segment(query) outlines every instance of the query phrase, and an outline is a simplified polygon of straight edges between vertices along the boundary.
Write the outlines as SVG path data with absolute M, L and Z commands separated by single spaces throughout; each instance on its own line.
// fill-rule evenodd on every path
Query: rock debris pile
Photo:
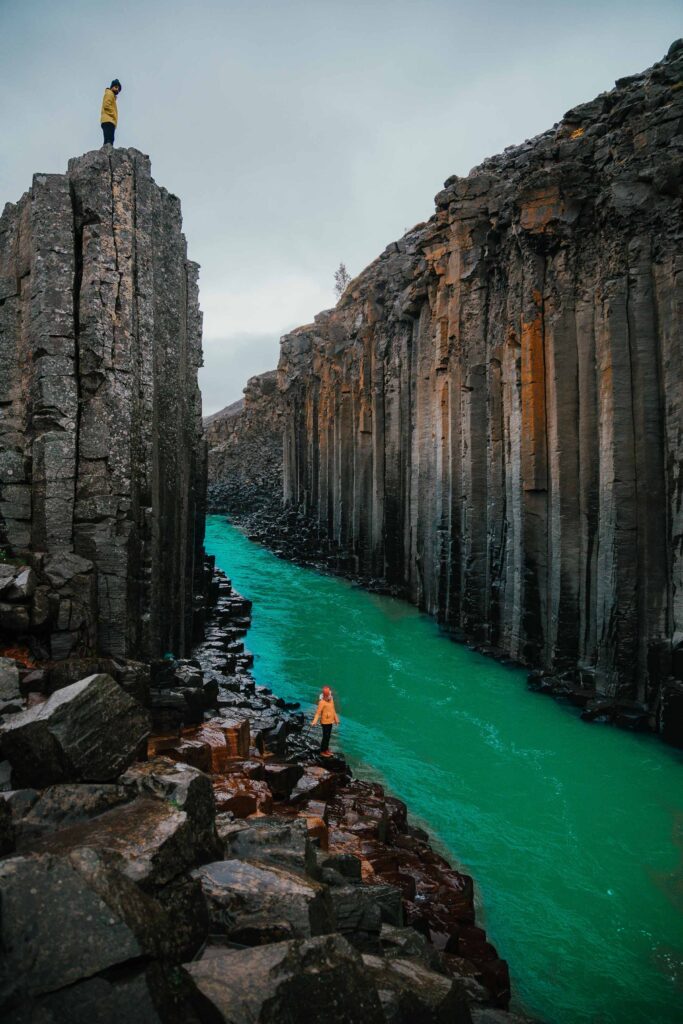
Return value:
M 153 712 L 157 724 L 113 676 L 100 672 L 63 687 L 23 711 L 5 714 L 1 727 L 0 858 L 0 1014 L 5 1021 L 113 1021 L 253 1024 L 280 1021 L 413 1024 L 417 1020 L 447 1024 L 510 1024 L 519 1018 L 504 1011 L 510 996 L 507 967 L 475 923 L 472 879 L 453 868 L 431 848 L 426 833 L 408 823 L 405 805 L 374 784 L 353 779 L 341 755 L 319 762 L 299 709 L 254 683 L 242 640 L 250 621 L 250 606 L 219 573 L 210 585 L 216 606 L 191 660 L 169 659 L 151 665 L 152 683 L 175 698 Z

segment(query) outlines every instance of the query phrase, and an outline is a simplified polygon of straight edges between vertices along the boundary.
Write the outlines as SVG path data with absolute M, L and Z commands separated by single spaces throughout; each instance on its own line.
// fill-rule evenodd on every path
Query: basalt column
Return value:
M 683 528 L 681 319 L 683 287 L 681 196 L 683 188 L 683 41 L 649 71 L 618 82 L 615 89 L 571 111 L 550 131 L 483 163 L 464 178 L 451 178 L 436 199 L 436 214 L 392 245 L 351 284 L 336 308 L 283 339 L 278 377 L 285 401 L 285 500 L 307 510 L 356 571 L 403 585 L 409 597 L 453 629 L 610 699 L 637 702 L 672 739 L 683 716 Z
M 35 175 L 32 187 L 16 205 L 8 204 L 0 221 L 0 539 L 6 556 L 29 560 L 46 592 L 44 615 L 32 611 L 32 624 L 54 658 L 82 650 L 121 656 L 155 657 L 167 650 L 184 654 L 192 641 L 193 593 L 201 588 L 205 464 L 197 370 L 201 362 L 201 316 L 198 303 L 197 266 L 188 261 L 178 199 L 152 181 L 149 159 L 135 150 L 102 149 L 71 161 L 66 175 Z

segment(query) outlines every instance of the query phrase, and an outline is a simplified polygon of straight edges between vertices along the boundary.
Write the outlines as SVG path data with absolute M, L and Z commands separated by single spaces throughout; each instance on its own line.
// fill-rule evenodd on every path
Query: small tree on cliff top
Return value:
M 334 274 L 335 284 L 335 289 L 338 297 L 340 299 L 351 280 L 351 277 L 344 263 L 340 262 L 339 266 Z

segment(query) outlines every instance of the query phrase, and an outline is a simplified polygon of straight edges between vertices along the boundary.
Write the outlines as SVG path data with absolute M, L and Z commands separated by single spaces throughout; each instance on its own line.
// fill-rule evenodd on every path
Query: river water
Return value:
M 342 723 L 331 744 L 342 749 L 358 774 L 379 780 L 407 803 L 414 818 L 424 824 L 447 855 L 475 875 L 488 935 L 511 966 L 515 1004 L 550 1024 L 681 1024 L 683 1015 L 683 754 L 653 739 L 583 722 L 574 711 L 526 690 L 524 671 L 506 668 L 445 638 L 432 620 L 402 601 L 368 594 L 345 581 L 290 564 L 248 540 L 220 516 L 208 520 L 206 546 L 240 593 L 254 601 L 253 624 L 246 642 L 255 655 L 254 677 L 283 697 L 298 700 L 312 709 L 322 684 L 333 686 Z

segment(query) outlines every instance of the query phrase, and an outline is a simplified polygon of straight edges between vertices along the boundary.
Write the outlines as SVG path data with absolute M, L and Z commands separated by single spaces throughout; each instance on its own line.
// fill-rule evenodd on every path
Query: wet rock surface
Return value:
M 410 600 L 436 616 L 452 634 L 487 653 L 542 670 L 549 682 L 537 688 L 585 709 L 586 720 L 610 721 L 624 728 L 657 730 L 667 741 L 683 746 L 683 555 L 681 349 L 678 338 L 683 147 L 683 45 L 678 40 L 665 58 L 643 73 L 618 80 L 614 89 L 568 111 L 554 128 L 483 162 L 465 177 L 450 177 L 436 199 L 436 213 L 389 247 L 346 288 L 338 305 L 283 338 L 278 372 L 283 414 L 285 509 L 224 504 L 248 533 L 288 557 L 318 563 Z
M 320 763 L 318 752 L 304 734 L 304 715 L 250 677 L 248 651 L 230 672 L 217 668 L 224 647 L 246 633 L 251 612 L 223 575 L 216 572 L 212 587 L 216 607 L 190 663 L 193 685 L 215 684 L 215 706 L 193 720 L 148 736 L 146 758 L 121 766 L 111 781 L 83 781 L 71 762 L 63 780 L 46 787 L 15 786 L 13 756 L 23 765 L 23 752 L 8 750 L 8 787 L 0 795 L 0 926 L 5 957 L 0 972 L 0 1017 L 9 1021 L 183 1021 L 316 1022 L 329 1021 L 470 1021 L 470 1008 L 505 1009 L 510 997 L 507 967 L 475 923 L 471 878 L 453 870 L 431 847 L 425 833 L 409 824 L 405 806 L 377 785 L 353 779 L 340 753 Z M 88 679 L 59 689 L 38 708 L 88 690 Z M 108 732 L 107 720 L 92 718 L 89 736 Z M 172 659 L 170 672 L 186 667 Z M 126 702 L 132 699 L 110 678 Z

